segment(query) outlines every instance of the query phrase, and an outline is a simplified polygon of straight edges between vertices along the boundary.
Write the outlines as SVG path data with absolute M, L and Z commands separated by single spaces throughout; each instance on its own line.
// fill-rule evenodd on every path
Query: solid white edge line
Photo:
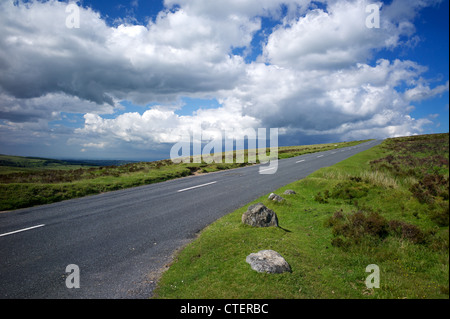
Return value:
M 204 184 L 191 187 L 184 189 L 176 191 L 178 192 L 182 192 L 198 188 L 210 185 L 217 183 L 217 181 L 213 181 L 215 182 L 212 182 Z
M 43 225 L 39 225 L 23 229 L 22 229 L 15 231 L 7 233 L 1 234 L 0 233 L 0 237 L 2 237 L 10 235 L 17 233 L 26 231 L 41 227 L 45 226 L 45 224 L 41 224 Z

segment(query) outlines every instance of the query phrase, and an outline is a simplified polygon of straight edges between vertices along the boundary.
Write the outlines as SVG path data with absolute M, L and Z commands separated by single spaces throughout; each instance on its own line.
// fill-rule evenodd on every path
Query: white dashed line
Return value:
M 259 171 L 260 173 L 263 172 L 275 169 L 279 168 L 277 167 L 274 167 L 265 169 Z
M 23 229 L 17 230 L 12 232 L 1 234 L 0 233 L 0 237 L 2 237 L 14 234 L 21 232 L 22 232 L 30 230 L 41 227 L 46 226 L 43 224 L 41 225 L 39 225 Z
M 184 189 L 176 191 L 178 192 L 182 192 L 198 188 L 210 185 L 217 183 L 217 181 L 213 181 L 215 182 L 212 182 L 204 184 L 191 187 Z

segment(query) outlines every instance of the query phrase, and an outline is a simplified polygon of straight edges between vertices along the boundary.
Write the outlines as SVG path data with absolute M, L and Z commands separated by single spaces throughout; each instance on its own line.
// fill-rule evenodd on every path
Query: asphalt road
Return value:
M 381 143 L 373 141 L 353 147 L 305 155 L 279 161 L 276 174 L 266 175 L 259 173 L 260 165 L 190 177 L 149 185 L 0 214 L 0 298 L 28 299 L 97 298 L 105 299 L 142 298 L 150 297 L 155 286 L 158 273 L 169 263 L 174 252 L 194 238 L 199 231 L 219 218 L 246 204 L 287 184 L 303 178 L 320 168 L 330 166 Z M 80 288 L 66 288 L 66 278 L 75 274 L 71 271 L 66 272 L 66 267 L 73 264 L 79 267 Z

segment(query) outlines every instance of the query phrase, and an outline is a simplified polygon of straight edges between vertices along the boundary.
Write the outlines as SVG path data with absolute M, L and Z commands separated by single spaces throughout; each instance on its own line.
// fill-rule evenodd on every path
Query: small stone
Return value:
M 271 193 L 268 198 L 269 199 L 274 201 L 281 202 L 285 199 L 280 196 L 276 194 L 272 193 Z
M 293 190 L 287 190 L 282 194 L 288 195 L 292 195 L 297 193 Z
M 271 250 L 263 250 L 256 253 L 252 253 L 246 257 L 246 262 L 250 264 L 251 268 L 256 271 L 262 273 L 278 273 L 291 272 L 290 266 L 282 256 L 278 252 Z

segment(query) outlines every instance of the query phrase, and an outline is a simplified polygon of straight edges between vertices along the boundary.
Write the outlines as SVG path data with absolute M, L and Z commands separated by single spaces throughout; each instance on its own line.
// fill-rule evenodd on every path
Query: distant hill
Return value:
M 120 160 L 73 160 L 67 159 L 69 160 L 62 160 L 69 163 L 72 165 L 79 165 L 98 166 L 120 166 L 133 163 L 137 163 L 140 161 Z M 76 164 L 79 163 L 81 164 Z
M 115 166 L 119 166 L 134 162 L 133 161 L 115 160 L 73 160 L 69 159 L 61 160 L 47 158 L 33 157 L 28 157 L 5 155 L 0 154 L 0 173 L 5 173 L 21 171 L 25 171 L 39 169 L 73 169 L 87 167 Z
M 0 166 L 5 166 L 27 168 L 38 168 L 47 167 L 51 166 L 51 167 L 71 165 L 86 166 L 96 166 L 96 165 L 82 161 L 68 160 L 60 160 L 44 158 L 34 157 L 8 156 L 10 155 L 0 155 Z

